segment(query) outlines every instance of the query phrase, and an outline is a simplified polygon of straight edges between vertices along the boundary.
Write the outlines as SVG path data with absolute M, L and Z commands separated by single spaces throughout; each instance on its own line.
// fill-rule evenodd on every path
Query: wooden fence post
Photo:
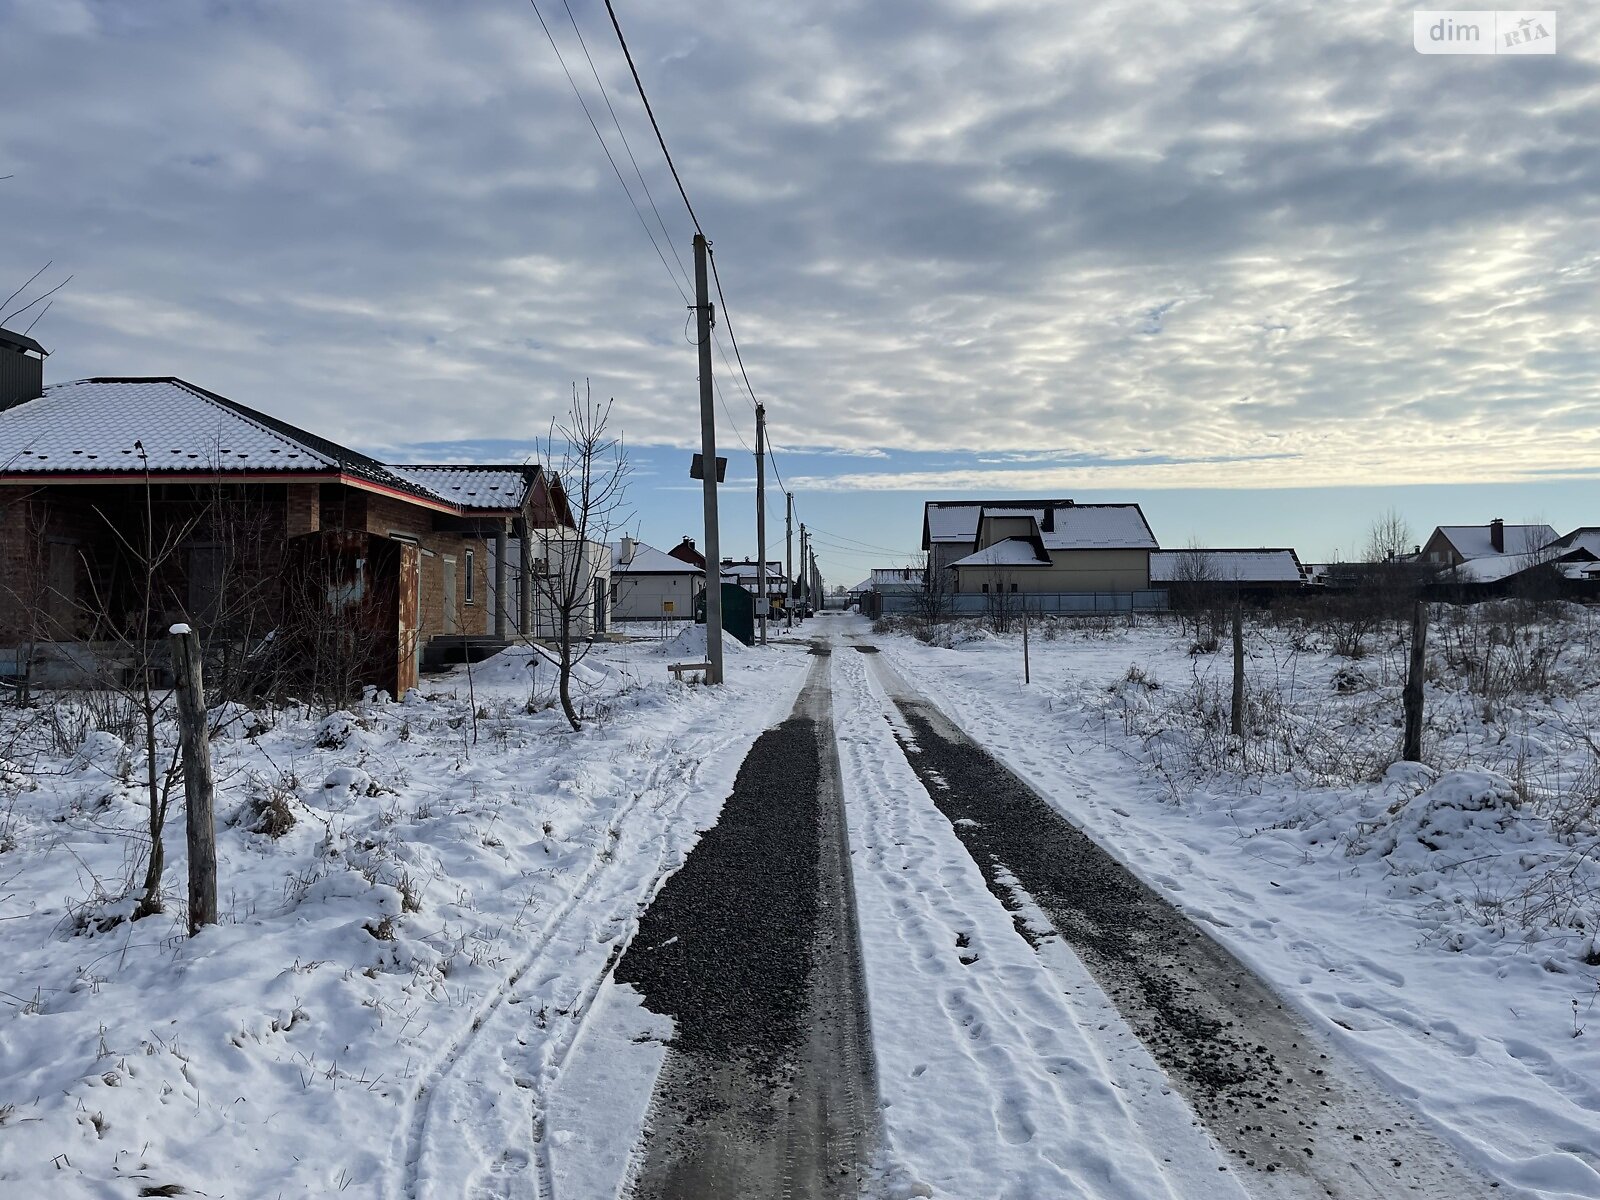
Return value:
M 1031 684 L 1031 674 L 1029 650 L 1029 631 L 1027 605 L 1024 600 L 1022 615 L 1022 637 L 1024 660 L 1025 685 Z
M 1233 736 L 1243 739 L 1244 695 L 1245 691 L 1242 619 L 1242 601 L 1236 599 L 1232 615 L 1233 673 L 1230 729 Z
M 188 858 L 188 927 L 192 937 L 203 924 L 217 924 L 217 872 L 214 821 L 214 789 L 199 638 L 188 625 L 179 624 L 170 628 L 180 742 L 183 757 Z
M 1422 762 L 1422 734 L 1424 703 L 1425 656 L 1428 622 L 1427 604 L 1419 599 L 1414 606 L 1409 667 L 1403 694 L 1405 726 L 1403 756 L 1405 761 Z

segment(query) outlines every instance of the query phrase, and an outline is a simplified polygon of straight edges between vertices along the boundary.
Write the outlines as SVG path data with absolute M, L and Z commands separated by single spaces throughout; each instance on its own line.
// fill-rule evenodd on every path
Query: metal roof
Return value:
M 486 466 L 462 464 L 394 464 L 389 468 L 396 474 L 466 508 L 506 510 L 520 509 L 541 468 L 534 465 Z
M 518 507 L 521 497 L 507 505 L 489 504 L 487 486 L 468 468 L 425 468 L 443 481 L 450 470 L 474 480 L 467 496 L 452 487 L 435 488 L 427 477 L 395 469 L 374 458 L 175 377 L 101 378 L 52 385 L 41 396 L 0 411 L 0 474 L 190 474 L 340 474 L 421 500 L 463 508 Z M 482 475 L 525 468 L 480 468 Z
M 35 352 L 46 357 L 48 353 L 40 344 L 25 333 L 19 333 L 0 327 L 0 345 L 18 350 Z
M 150 472 L 324 472 L 338 466 L 337 458 L 193 386 L 173 378 L 118 379 L 91 379 L 51 386 L 39 397 L 0 412 L 0 469 L 6 473 L 129 472 Z

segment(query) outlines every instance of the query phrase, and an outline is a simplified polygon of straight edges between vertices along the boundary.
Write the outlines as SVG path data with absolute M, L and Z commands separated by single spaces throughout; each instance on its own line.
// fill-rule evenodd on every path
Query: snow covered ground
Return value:
M 665 664 L 705 653 L 691 628 L 672 644 L 599 646 L 580 669 L 578 690 L 590 723 L 573 735 L 550 704 L 551 666 L 525 651 L 429 681 L 403 704 L 368 702 L 347 713 L 239 711 L 216 742 L 221 926 L 183 937 L 184 836 L 180 803 L 168 831 L 168 913 L 131 923 L 129 889 L 143 855 L 142 757 L 79 697 L 23 712 L 0 708 L 0 1129 L 0 1195 L 124 1197 L 171 1184 L 216 1197 L 498 1195 L 509 1177 L 530 1171 L 531 1130 L 614 951 L 627 939 L 638 907 L 713 821 L 747 748 L 765 726 L 788 714 L 810 661 L 802 648 L 728 649 L 728 686 L 721 691 L 671 682 Z M 518 1007 L 515 1037 L 496 1039 L 498 1013 Z M 626 1138 L 637 1122 L 618 1113 Z
M 1141 1197 L 1244 1197 L 1224 1158 L 1089 975 L 1068 952 L 1047 972 L 917 779 L 884 718 L 891 707 L 858 654 L 835 653 L 836 722 L 846 794 L 884 1130 L 886 1191 L 892 1197 Z M 1059 987 L 1063 973 L 1073 980 L 1071 991 Z
M 1174 621 L 1033 628 L 1031 685 L 1023 685 L 1021 637 L 965 629 L 954 648 L 932 648 L 900 635 L 875 638 L 899 671 L 1123 861 L 1182 906 L 1493 1178 L 1534 1195 L 1600 1197 L 1600 961 L 1595 940 L 1600 874 L 1595 858 L 1600 690 L 1600 631 L 1592 614 L 1577 612 L 1527 625 L 1483 609 L 1434 629 L 1425 766 L 1384 767 L 1398 755 L 1403 648 L 1388 630 L 1368 635 L 1368 655 L 1357 660 L 1331 654 L 1325 630 L 1253 625 L 1248 638 L 1250 736 L 1242 758 L 1225 737 L 1228 655 L 1197 653 Z

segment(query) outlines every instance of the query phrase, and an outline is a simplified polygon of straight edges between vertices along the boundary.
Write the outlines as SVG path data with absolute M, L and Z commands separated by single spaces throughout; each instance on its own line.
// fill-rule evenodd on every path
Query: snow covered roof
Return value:
M 1492 555 L 1470 559 L 1450 569 L 1446 577 L 1465 582 L 1488 583 L 1506 579 L 1554 560 L 1556 555 L 1541 555 L 1536 553 Z
M 1150 557 L 1150 575 L 1152 583 L 1190 579 L 1223 582 L 1265 583 L 1270 582 L 1299 583 L 1302 579 L 1301 566 L 1293 549 L 1191 549 L 1156 551 Z
M 975 542 L 981 516 L 988 509 L 990 516 L 1004 516 L 1006 509 L 1023 510 L 1012 515 L 1038 515 L 1047 507 L 1064 507 L 1073 504 L 1069 499 L 1037 500 L 1019 499 L 1015 500 L 970 501 L 929 501 L 925 503 L 925 543 Z
M 1039 558 L 1030 539 L 1022 538 L 1009 538 L 994 543 L 951 564 L 951 568 L 989 566 L 1018 566 L 1033 567 L 1050 566 L 1049 560 Z
M 1046 550 L 1102 549 L 1158 549 L 1158 545 L 1137 503 L 1072 505 L 1055 509 L 1053 513 L 1054 529 L 1041 529 L 1040 536 Z
M 724 578 L 742 581 L 754 581 L 758 576 L 759 565 L 753 562 L 725 562 L 721 568 L 721 574 Z M 784 577 L 782 562 L 768 561 L 766 574 L 768 579 L 782 581 Z
M 642 542 L 635 541 L 633 557 L 627 564 L 622 561 L 623 547 L 621 542 L 610 543 L 612 570 L 613 575 L 632 574 L 637 575 L 654 574 L 669 574 L 693 576 L 704 576 L 704 570 L 674 557 Z
M 338 467 L 336 458 L 263 422 L 254 420 L 214 395 L 176 379 L 88 380 L 50 386 L 42 396 L 0 412 L 0 461 L 7 473 L 144 471 L 136 443 L 141 441 L 152 471 L 325 471 Z
M 41 396 L 0 411 L 0 475 L 143 474 L 147 465 L 135 443 L 142 444 L 151 474 L 339 474 L 436 504 L 444 499 L 425 486 L 404 477 L 377 460 L 175 377 L 91 378 L 47 387 Z
M 1600 559 L 1600 528 L 1592 527 L 1581 527 L 1549 544 L 1552 549 L 1564 557 L 1575 552 L 1586 552 L 1593 555 L 1596 559 Z
M 1539 549 L 1557 539 L 1556 531 L 1552 527 L 1542 524 L 1511 525 L 1507 523 L 1504 528 L 1503 550 L 1496 549 L 1492 542 L 1491 525 L 1442 526 L 1437 529 L 1463 558 L 1468 560 L 1505 554 L 1515 555 L 1528 553 Z
M 446 464 L 434 465 L 399 464 L 390 468 L 397 474 L 465 508 L 476 509 L 517 509 L 521 507 L 539 470 L 537 466 L 487 466 Z
M 923 571 L 921 567 L 909 567 L 872 568 L 870 579 L 872 584 L 896 584 L 909 582 L 921 585 L 923 578 Z

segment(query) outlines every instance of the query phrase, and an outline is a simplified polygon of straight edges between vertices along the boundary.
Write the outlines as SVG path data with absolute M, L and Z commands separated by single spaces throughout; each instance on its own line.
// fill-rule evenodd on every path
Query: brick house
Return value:
M 244 662 L 274 635 L 315 623 L 319 647 L 335 645 L 362 657 L 353 669 L 363 680 L 399 696 L 414 683 L 423 661 L 480 656 L 506 644 L 515 611 L 508 601 L 508 539 L 571 523 L 559 484 L 534 467 L 392 466 L 177 378 L 95 378 L 42 387 L 42 350 L 4 335 L 0 342 L 0 674 L 28 673 L 42 682 L 74 682 L 116 667 L 133 629 L 160 629 L 182 619 Z

